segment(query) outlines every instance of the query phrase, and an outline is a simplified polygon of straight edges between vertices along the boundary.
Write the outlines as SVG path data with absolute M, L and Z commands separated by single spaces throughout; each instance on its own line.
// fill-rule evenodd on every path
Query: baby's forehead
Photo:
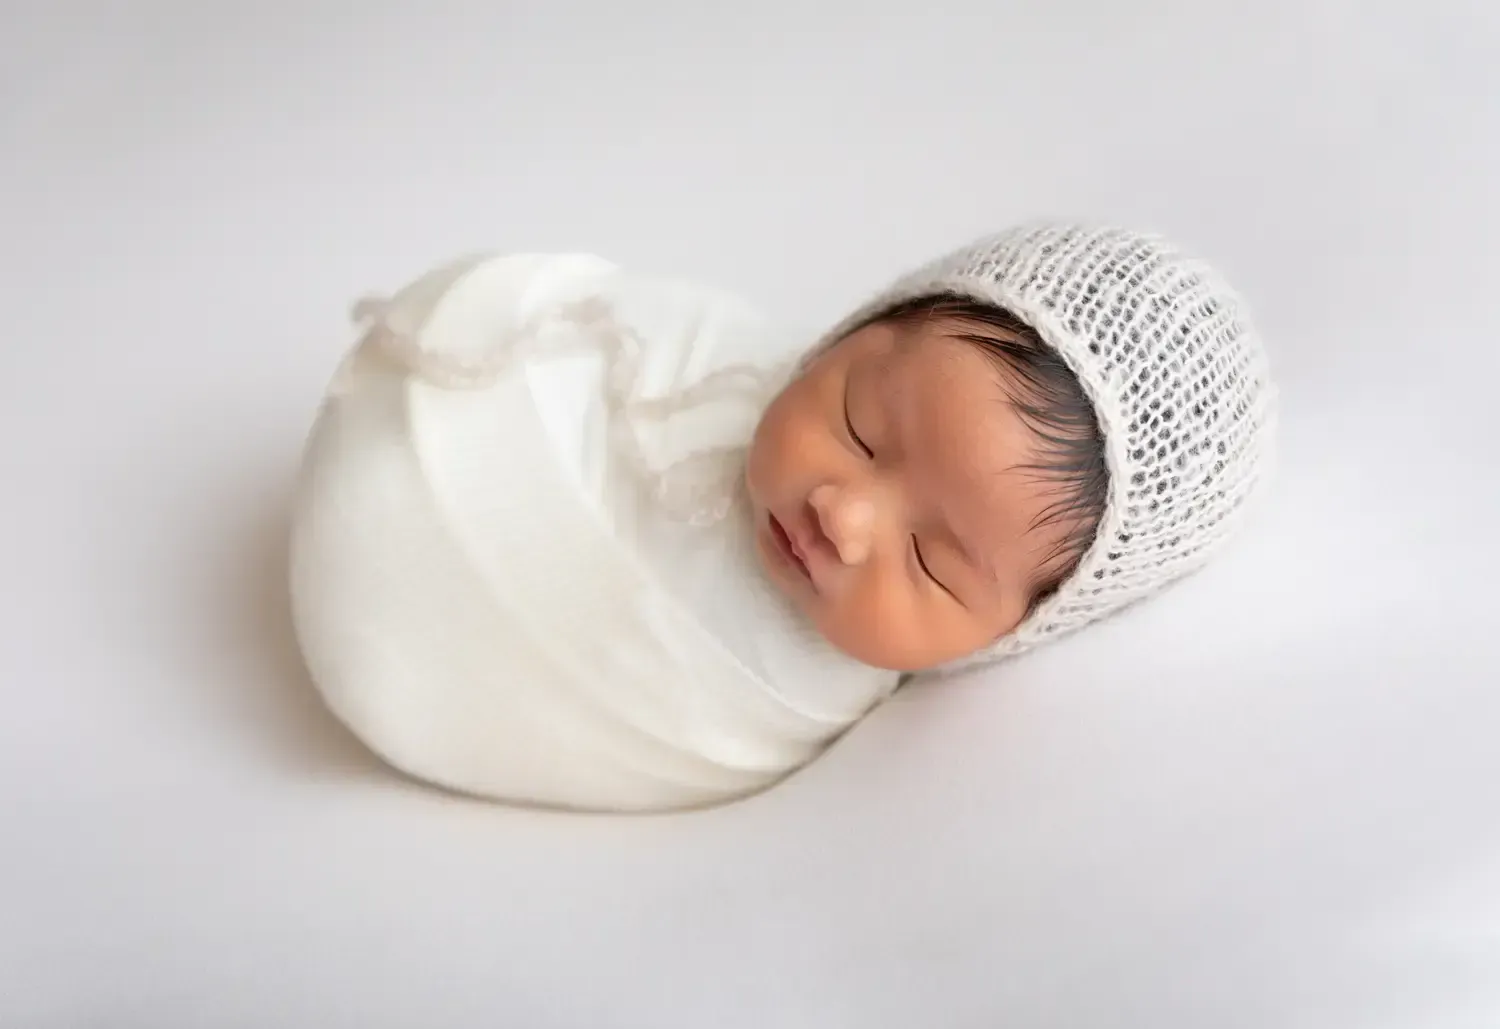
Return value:
M 884 386 L 890 402 L 921 427 L 946 442 L 967 442 L 966 453 L 977 459 L 996 446 L 1014 442 L 1008 439 L 994 440 L 989 430 L 1006 428 L 1019 421 L 1014 390 L 1003 360 L 985 346 L 956 335 L 961 329 L 930 324 L 917 333 L 897 332 L 883 362 Z

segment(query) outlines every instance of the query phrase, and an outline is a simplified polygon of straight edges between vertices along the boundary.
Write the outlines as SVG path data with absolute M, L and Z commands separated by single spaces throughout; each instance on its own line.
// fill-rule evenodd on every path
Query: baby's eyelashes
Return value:
M 849 387 L 848 382 L 846 378 L 843 399 L 843 413 L 846 432 L 849 438 L 860 451 L 868 458 L 873 458 L 873 450 L 864 441 L 854 427 L 849 407 Z
M 924 555 L 918 537 L 914 534 L 910 537 L 912 553 L 920 573 L 927 581 L 941 590 L 954 600 L 962 604 L 961 598 L 941 579 L 933 572 Z

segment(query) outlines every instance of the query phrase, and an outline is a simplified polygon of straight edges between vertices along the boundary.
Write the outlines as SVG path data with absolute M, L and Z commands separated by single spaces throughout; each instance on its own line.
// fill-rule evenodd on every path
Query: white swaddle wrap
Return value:
M 378 755 L 417 778 L 495 799 L 594 810 L 666 810 L 721 802 L 762 789 L 809 761 L 896 685 L 897 675 L 858 664 L 825 643 L 763 578 L 741 497 L 737 461 L 776 380 L 745 369 L 777 366 L 797 353 L 734 298 L 675 281 L 632 276 L 593 256 L 474 257 L 430 273 L 390 299 L 365 308 L 370 330 L 337 376 L 309 441 L 293 524 L 292 597 L 298 636 L 315 683 L 336 715 Z

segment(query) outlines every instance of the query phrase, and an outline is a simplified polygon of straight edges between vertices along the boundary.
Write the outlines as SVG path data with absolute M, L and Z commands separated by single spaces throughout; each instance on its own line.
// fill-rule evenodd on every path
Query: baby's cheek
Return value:
M 763 416 L 754 433 L 747 458 L 746 475 L 753 491 L 774 490 L 791 470 L 789 458 L 796 453 L 790 441 L 796 435 L 782 411 L 774 404 Z
M 867 579 L 855 582 L 830 605 L 821 626 L 828 639 L 851 656 L 867 664 L 896 670 L 909 671 L 931 666 L 930 652 L 920 614 L 913 606 L 910 592 L 886 580 Z
M 994 634 L 961 609 L 938 597 L 923 597 L 911 583 L 883 578 L 855 583 L 819 622 L 829 641 L 857 660 L 879 667 L 910 672 L 932 669 L 966 656 L 992 643 Z

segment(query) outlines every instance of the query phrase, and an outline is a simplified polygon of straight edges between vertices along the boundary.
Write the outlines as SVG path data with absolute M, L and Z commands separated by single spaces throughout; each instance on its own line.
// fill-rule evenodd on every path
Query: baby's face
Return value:
M 755 514 L 759 555 L 769 575 L 833 645 L 865 664 L 904 672 L 932 668 L 975 652 L 1012 630 L 1024 618 L 1044 565 L 1066 533 L 1060 524 L 1034 528 L 1056 497 L 1056 487 L 1026 467 L 1037 459 L 1037 439 L 1011 405 L 1003 374 L 976 345 L 952 338 L 964 325 L 939 319 L 908 326 L 877 323 L 856 331 L 825 352 L 769 406 L 756 431 L 745 475 Z

